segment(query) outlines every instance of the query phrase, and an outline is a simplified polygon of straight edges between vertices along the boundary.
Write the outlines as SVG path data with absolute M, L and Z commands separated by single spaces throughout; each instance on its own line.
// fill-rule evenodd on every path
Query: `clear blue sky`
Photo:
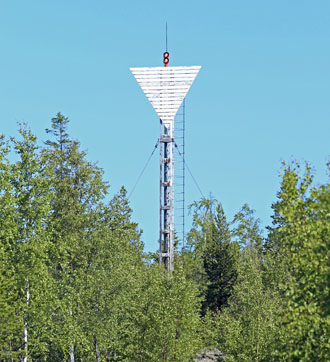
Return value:
M 25 1 L 0 0 L 0 131 L 8 136 L 17 134 L 17 122 L 27 122 L 40 139 L 45 139 L 44 129 L 50 126 L 50 120 L 59 110 L 71 119 L 70 134 L 81 142 L 82 148 L 88 151 L 88 159 L 98 162 L 111 186 L 111 196 L 124 185 L 129 192 L 158 138 L 159 126 L 157 116 L 128 70 L 133 66 L 161 66 L 165 42 L 165 22 L 168 22 L 169 49 L 171 56 L 171 65 L 202 65 L 202 69 L 187 97 L 186 132 L 186 160 L 205 195 L 210 193 L 222 203 L 229 221 L 246 201 L 266 225 L 270 223 L 271 205 L 279 188 L 280 160 L 308 160 L 317 170 L 317 182 L 326 182 L 325 164 L 329 156 L 330 116 L 330 2 L 326 0 L 311 1 L 297 0 L 176 1 L 36 0 Z M 144 231 L 143 238 L 147 250 L 156 250 L 158 237 L 159 164 L 157 152 L 131 198 L 133 217 Z M 199 192 L 188 177 L 186 193 L 188 203 L 199 198 Z

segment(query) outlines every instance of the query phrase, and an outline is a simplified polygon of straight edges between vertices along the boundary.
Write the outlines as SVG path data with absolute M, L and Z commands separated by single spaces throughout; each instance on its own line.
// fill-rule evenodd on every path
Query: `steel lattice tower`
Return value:
M 168 271 L 172 272 L 174 268 L 174 163 L 174 118 L 192 84 L 202 66 L 192 66 L 170 67 L 164 61 L 165 67 L 155 67 L 129 68 L 160 118 L 160 136 L 159 140 L 160 146 L 160 236 L 159 240 L 160 244 L 160 261 Z

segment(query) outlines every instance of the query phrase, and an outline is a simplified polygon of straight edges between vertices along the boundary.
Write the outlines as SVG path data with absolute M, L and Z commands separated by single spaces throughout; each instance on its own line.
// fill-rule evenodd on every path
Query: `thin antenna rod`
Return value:
M 168 50 L 168 41 L 167 28 L 167 21 L 166 23 L 166 53 Z

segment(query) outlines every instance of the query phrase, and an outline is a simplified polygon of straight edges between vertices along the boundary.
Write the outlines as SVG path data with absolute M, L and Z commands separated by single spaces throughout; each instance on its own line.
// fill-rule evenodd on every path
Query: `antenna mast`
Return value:
M 159 258 L 160 264 L 164 264 L 165 268 L 171 273 L 174 269 L 174 190 L 174 119 L 170 122 L 164 122 L 160 118 L 160 136 L 159 140 L 160 144 L 160 225 L 159 248 Z M 166 49 L 163 55 L 164 68 L 168 67 L 169 63 L 168 41 L 167 34 L 167 21 L 166 24 Z
M 167 53 L 168 49 L 168 42 L 167 27 L 167 21 L 166 24 L 166 47 L 165 48 Z

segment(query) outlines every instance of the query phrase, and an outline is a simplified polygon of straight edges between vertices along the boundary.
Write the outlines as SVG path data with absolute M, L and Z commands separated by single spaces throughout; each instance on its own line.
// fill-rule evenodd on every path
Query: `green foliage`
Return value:
M 18 358 L 23 355 L 21 344 L 20 335 L 23 331 L 23 323 L 22 319 L 18 314 L 19 309 L 17 284 L 14 277 L 13 266 L 9 257 L 12 247 L 16 230 L 16 225 L 14 221 L 14 196 L 12 190 L 12 185 L 10 181 L 11 173 L 11 166 L 7 157 L 10 151 L 9 143 L 4 140 L 4 136 L 0 135 L 0 359 L 5 361 L 11 358 Z
M 207 282 L 207 278 L 203 263 L 203 258 L 207 244 L 213 217 L 215 205 L 215 200 L 210 200 L 203 198 L 198 202 L 194 202 L 190 207 L 190 209 L 193 213 L 193 225 L 188 235 L 187 242 L 187 246 L 191 248 L 185 252 L 185 270 L 189 279 L 193 280 L 198 286 L 201 295 L 205 295 Z
M 86 153 L 80 150 L 79 142 L 71 139 L 68 133 L 69 120 L 59 113 L 52 120 L 52 128 L 47 130 L 50 138 L 42 148 L 38 147 L 36 138 L 26 126 L 20 127 L 20 136 L 7 141 L 0 135 L 0 360 L 5 362 L 32 361 L 56 362 L 61 361 L 158 361 L 191 361 L 197 351 L 216 344 L 226 355 L 227 361 L 330 361 L 329 279 L 330 183 L 313 188 L 311 168 L 307 165 L 302 176 L 298 164 L 284 165 L 281 188 L 274 208 L 273 225 L 265 242 L 255 213 L 245 204 L 233 219 L 231 232 L 220 202 L 204 199 L 193 204 L 193 226 L 188 237 L 190 248 L 185 254 L 184 264 L 181 255 L 177 256 L 176 271 L 170 275 L 144 255 L 138 225 L 131 220 L 131 211 L 124 187 L 108 202 L 104 202 L 109 187 L 103 180 L 103 170 L 88 161 Z M 16 155 L 11 163 L 10 152 Z
M 260 220 L 254 218 L 255 211 L 251 209 L 247 204 L 244 204 L 239 212 L 235 214 L 232 224 L 235 226 L 232 232 L 233 236 L 237 241 L 241 247 L 252 246 L 256 247 L 257 249 L 261 251 L 263 246 L 263 241 L 262 232 L 260 228 Z
M 209 239 L 204 251 L 203 258 L 203 263 L 208 282 L 204 304 L 203 302 L 204 310 L 208 309 L 215 311 L 220 309 L 227 305 L 227 301 L 230 296 L 237 277 L 237 264 L 239 247 L 237 243 L 231 243 L 229 227 L 225 217 L 224 212 L 220 203 L 218 203 L 215 210 L 214 221 L 211 225 Z
M 229 306 L 216 315 L 216 322 L 218 330 L 218 343 L 220 350 L 226 354 L 226 361 L 245 362 L 271 361 L 276 340 L 279 338 L 276 323 L 276 311 L 280 303 L 278 295 L 264 285 L 263 280 L 264 267 L 257 248 L 253 247 L 247 246 L 242 253 L 238 271 L 239 275 L 231 296 L 229 300 Z
M 312 187 L 313 178 L 310 166 L 306 165 L 304 175 L 300 174 L 300 165 L 296 163 L 288 166 L 284 164 L 281 187 L 277 201 L 274 205 L 273 227 L 269 228 L 269 234 L 264 247 L 258 224 L 254 219 L 251 210 L 245 205 L 234 218 L 235 226 L 233 234 L 242 247 L 239 265 L 239 275 L 227 308 L 218 313 L 216 318 L 219 345 L 229 361 L 324 361 L 329 360 L 329 323 L 329 232 L 330 188 L 329 183 L 318 187 Z
M 238 255 L 238 243 L 231 243 L 231 237 L 229 227 L 221 204 L 215 200 L 202 199 L 199 203 L 195 202 L 192 206 L 194 211 L 193 220 L 193 227 L 188 236 L 188 242 L 192 248 L 190 252 L 186 254 L 187 275 L 198 285 L 204 299 L 203 304 L 203 314 L 208 309 L 215 311 L 225 306 L 230 295 L 237 276 L 236 266 Z
M 86 279 L 94 266 L 96 227 L 101 223 L 97 220 L 102 217 L 101 210 L 103 206 L 101 201 L 107 189 L 107 185 L 102 181 L 103 171 L 86 160 L 86 153 L 79 151 L 79 143 L 70 139 L 67 131 L 68 119 L 59 114 L 52 121 L 52 130 L 46 131 L 57 138 L 46 142 L 47 148 L 43 149 L 42 156 L 43 162 L 48 165 L 52 171 L 49 177 L 53 194 L 47 229 L 49 237 L 49 252 L 48 256 L 49 270 L 54 295 L 52 302 L 50 314 L 52 318 L 48 321 L 48 328 L 52 339 L 47 342 L 57 345 L 59 357 L 68 353 L 78 353 L 82 345 L 88 345 L 88 336 L 84 330 L 82 322 L 86 305 L 84 301 Z
M 23 323 L 17 313 L 17 306 L 18 308 L 15 292 L 15 281 L 6 272 L 6 262 L 3 249 L 0 245 L 0 360 L 7 360 L 19 358 L 24 354 L 20 347 L 20 335 L 23 330 Z
M 47 168 L 43 166 L 37 153 L 36 138 L 27 127 L 20 127 L 20 139 L 11 138 L 13 149 L 17 156 L 17 161 L 2 168 L 6 174 L 2 200 L 6 205 L 1 216 L 0 224 L 5 226 L 1 234 L 1 245 L 4 249 L 5 262 L 7 267 L 7 274 L 11 280 L 12 290 L 15 296 L 15 312 L 23 325 L 25 339 L 22 330 L 20 336 L 14 336 L 20 349 L 24 349 L 25 358 L 36 348 L 40 326 L 39 322 L 44 319 L 47 313 L 44 307 L 45 294 L 47 290 L 47 268 L 45 262 L 47 239 L 45 232 L 45 224 L 49 208 L 50 193 L 46 176 Z M 39 319 L 33 318 L 38 313 Z
M 262 254 L 263 244 L 259 219 L 254 219 L 254 212 L 246 203 L 239 212 L 235 215 L 232 223 L 234 227 L 232 234 L 236 241 L 241 247 L 238 263 L 238 277 L 228 302 L 228 306 L 217 313 L 215 317 L 218 347 L 226 354 L 226 361 L 271 361 L 274 348 L 277 330 L 276 323 L 276 311 L 280 302 L 276 289 L 271 289 L 265 282 L 267 273 L 265 267 L 265 261 Z
M 131 334 L 129 338 L 125 337 L 126 343 L 123 349 L 123 354 L 127 361 L 189 361 L 201 346 L 199 334 L 200 319 L 199 314 L 199 301 L 196 288 L 192 283 L 185 280 L 185 276 L 182 270 L 177 270 L 171 275 L 156 265 L 145 270 L 142 275 L 143 279 L 138 280 L 139 286 L 135 289 L 134 300 L 130 300 L 129 318 L 125 327 L 125 334 Z
M 284 360 L 293 361 L 324 361 L 330 359 L 330 346 L 329 337 L 330 333 L 329 302 L 329 277 L 330 273 L 329 262 L 330 222 L 330 183 L 316 187 L 312 187 L 313 178 L 310 166 L 306 164 L 304 174 L 300 175 L 300 164 L 288 165 L 283 164 L 283 179 L 278 202 L 274 204 L 274 226 L 270 231 L 270 240 L 268 247 L 280 265 L 280 271 L 279 284 L 282 291 L 284 306 L 280 314 L 280 322 L 285 334 L 285 339 L 280 347 L 280 355 Z
M 124 187 L 107 203 L 104 199 L 109 186 L 103 181 L 103 171 L 86 159 L 86 153 L 79 150 L 79 141 L 71 140 L 67 130 L 69 119 L 58 113 L 52 120 L 52 128 L 46 131 L 51 137 L 42 148 L 37 147 L 36 138 L 27 127 L 20 128 L 20 139 L 11 138 L 12 149 L 16 154 L 16 161 L 11 163 L 7 157 L 11 150 L 4 137 L 0 138 L 0 354 L 1 361 L 107 361 L 134 361 L 139 360 L 162 361 L 188 361 L 201 346 L 198 330 L 200 321 L 199 313 L 200 303 L 195 286 L 186 280 L 182 269 L 170 276 L 157 266 L 146 263 L 137 223 L 131 222 L 131 212 Z

